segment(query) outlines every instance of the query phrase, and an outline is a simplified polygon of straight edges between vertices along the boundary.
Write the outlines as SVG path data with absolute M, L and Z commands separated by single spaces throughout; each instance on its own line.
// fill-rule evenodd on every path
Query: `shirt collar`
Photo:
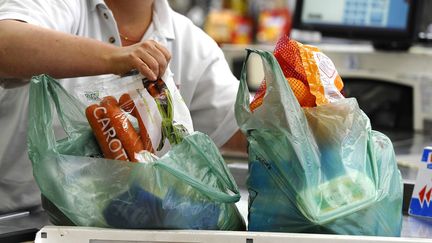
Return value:
M 175 39 L 172 16 L 173 12 L 169 5 L 167 0 L 155 0 L 154 3 L 153 21 L 155 29 L 164 37 L 168 39 Z
M 167 0 L 155 0 L 154 2 L 153 21 L 154 27 L 157 32 L 163 37 L 167 39 L 175 39 L 172 16 L 173 12 L 169 5 Z M 107 8 L 106 3 L 102 0 L 90 0 L 90 9 L 94 12 L 99 5 L 102 7 Z

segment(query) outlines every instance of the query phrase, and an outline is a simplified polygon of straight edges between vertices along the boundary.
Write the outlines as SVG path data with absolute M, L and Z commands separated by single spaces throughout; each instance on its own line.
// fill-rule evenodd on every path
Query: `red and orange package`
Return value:
M 332 61 L 316 47 L 302 44 L 296 41 L 291 39 L 287 36 L 283 36 L 278 42 L 275 47 L 274 54 L 281 68 L 286 79 L 294 93 L 301 107 L 313 107 L 331 102 L 345 97 L 340 93 L 343 87 L 343 83 Z M 262 104 L 266 89 L 266 84 L 264 79 L 250 105 L 251 112 L 255 110 Z

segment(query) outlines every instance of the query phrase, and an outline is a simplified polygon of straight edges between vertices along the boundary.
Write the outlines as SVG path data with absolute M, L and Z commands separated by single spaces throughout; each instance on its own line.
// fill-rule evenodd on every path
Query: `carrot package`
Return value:
M 28 147 L 34 175 L 45 202 L 44 206 L 53 224 L 136 229 L 195 229 L 218 230 L 244 230 L 245 224 L 235 204 L 240 198 L 239 190 L 217 147 L 207 135 L 193 130 L 190 114 L 173 81 L 172 74 L 168 71 L 159 80 L 151 81 L 138 74 L 129 76 L 90 82 L 85 86 L 77 88 L 75 93 L 68 93 L 57 81 L 46 75 L 36 76 L 31 81 L 29 107 Z M 67 136 L 57 140 L 53 127 L 54 114 L 56 114 Z
M 105 158 L 136 162 L 148 159 L 149 153 L 160 156 L 167 152 L 172 145 L 180 143 L 183 137 L 193 132 L 192 121 L 188 109 L 182 99 L 175 85 L 169 69 L 164 76 L 155 81 L 151 81 L 139 74 L 118 78 L 102 80 L 91 84 L 80 87 L 75 90 L 76 96 L 87 105 L 86 116 L 93 131 Z
M 274 55 L 278 62 L 286 79 L 299 103 L 303 107 L 313 107 L 335 101 L 343 98 L 341 91 L 343 87 L 343 83 L 332 61 L 316 47 L 302 44 L 296 41 L 291 39 L 287 36 L 283 36 L 277 43 L 274 51 Z M 264 80 L 258 90 L 250 106 L 252 111 L 259 107 L 262 103 L 263 97 L 265 93 L 266 84 Z

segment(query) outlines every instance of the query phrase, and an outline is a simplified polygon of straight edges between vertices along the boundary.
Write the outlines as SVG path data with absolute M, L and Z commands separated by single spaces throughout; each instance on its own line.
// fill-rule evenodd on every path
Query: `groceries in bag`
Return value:
M 307 45 L 303 44 L 292 39 L 285 35 L 278 40 L 274 51 L 274 55 L 281 67 L 284 76 L 289 84 L 301 107 L 312 107 L 338 100 L 343 98 L 341 92 L 343 88 L 343 82 L 337 71 L 335 66 L 331 60 L 315 46 Z M 266 88 L 265 79 L 261 84 L 250 106 L 253 111 L 261 105 Z
M 28 138 L 29 156 L 32 162 L 34 176 L 46 202 L 52 206 L 45 208 L 55 223 L 82 226 L 151 229 L 192 229 L 243 230 L 246 225 L 234 203 L 240 199 L 239 190 L 216 146 L 207 135 L 193 131 L 189 113 L 173 83 L 166 79 L 166 85 L 171 91 L 172 107 L 162 94 L 154 97 L 148 92 L 142 92 L 145 88 L 142 78 L 137 75 L 102 81 L 94 86 L 90 83 L 77 94 L 71 95 L 55 80 L 45 74 L 33 78 L 30 85 Z M 133 115 L 137 111 L 148 115 L 141 117 L 151 142 L 149 150 L 153 149 L 155 154 L 147 151 L 145 143 L 141 138 L 140 121 Z M 57 140 L 52 125 L 56 113 L 67 137 Z M 126 104 L 128 99 L 127 93 L 134 102 L 136 111 Z M 135 129 L 135 134 L 131 134 L 124 130 L 123 124 L 127 124 L 127 129 Z M 121 141 L 122 135 L 131 138 L 129 143 Z M 125 162 L 126 158 L 131 161 L 135 160 L 142 163 Z M 90 119 L 86 118 L 86 108 Z M 119 155 L 109 155 L 120 151 Z M 92 129 L 91 122 L 96 130 Z
M 383 134 L 372 130 L 368 117 L 362 112 L 354 98 L 344 98 L 340 91 L 343 86 L 336 72 L 329 72 L 334 66 L 313 47 L 301 48 L 299 44 L 286 37 L 279 41 L 276 50 L 280 51 L 279 45 L 290 47 L 278 55 L 260 50 L 249 50 L 245 63 L 251 54 L 258 54 L 263 61 L 265 75 L 262 87 L 250 104 L 247 83 L 247 67 L 243 71 L 236 103 L 236 119 L 242 131 L 247 137 L 249 144 L 249 175 L 248 180 L 249 202 L 248 230 L 254 231 L 298 232 L 392 236 L 399 236 L 402 223 L 402 182 L 391 141 Z M 307 91 L 306 95 L 299 95 L 289 80 L 294 78 L 303 85 L 303 91 Z M 318 57 L 325 63 L 320 65 L 316 58 L 301 59 L 306 51 L 308 57 Z

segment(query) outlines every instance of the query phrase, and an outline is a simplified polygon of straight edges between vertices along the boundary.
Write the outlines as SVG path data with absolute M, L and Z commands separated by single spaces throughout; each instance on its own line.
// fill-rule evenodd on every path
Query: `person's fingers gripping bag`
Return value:
M 252 53 L 259 55 L 263 61 L 266 87 L 261 97 L 261 102 L 251 110 L 245 64 L 241 77 L 239 90 L 236 103 L 236 119 L 242 131 L 247 137 L 249 144 L 249 176 L 247 181 L 249 193 L 248 231 L 308 232 L 365 235 L 399 236 L 402 220 L 402 183 L 400 173 L 397 166 L 391 141 L 384 135 L 371 129 L 369 119 L 359 108 L 355 98 L 344 98 L 341 94 L 328 98 L 328 93 L 322 92 L 320 98 L 312 94 L 318 100 L 325 97 L 326 102 L 318 103 L 318 107 L 302 108 L 299 103 L 278 62 L 272 53 L 249 49 L 245 63 Z M 320 85 L 325 89 L 325 83 Z
M 86 104 L 65 91 L 57 81 L 45 75 L 32 78 L 30 87 L 28 143 L 29 155 L 33 165 L 34 175 L 43 195 L 50 215 L 56 222 L 82 226 L 125 228 L 194 229 L 242 230 L 246 226 L 235 204 L 240 198 L 238 189 L 217 148 L 208 136 L 198 132 L 193 132 L 188 111 L 173 83 L 166 82 L 161 86 L 170 90 L 162 93 L 170 97 L 152 96 L 146 86 L 148 81 L 137 75 L 117 79 L 117 92 L 114 92 L 108 81 L 99 91 L 88 85 L 87 99 L 95 101 Z M 135 129 L 139 140 L 142 133 L 140 123 L 148 119 L 155 124 L 147 126 L 147 138 L 143 139 L 138 147 L 138 140 L 133 140 L 123 143 L 120 138 Z M 127 128 L 132 130 L 112 132 L 119 127 L 112 120 L 108 121 L 111 111 L 117 111 L 119 106 L 124 113 L 119 119 L 130 121 Z M 97 133 L 89 126 L 88 114 L 94 114 L 103 129 L 99 135 L 105 135 L 105 148 L 100 144 Z M 57 141 L 51 124 L 56 114 L 66 134 L 66 138 Z M 147 118 L 138 116 L 123 103 L 131 98 L 135 103 L 137 111 L 146 113 Z M 108 102 L 109 106 L 85 112 L 87 108 L 94 105 L 102 107 Z M 108 159 L 113 153 L 125 150 L 112 159 Z M 152 113 L 145 112 L 148 107 L 154 107 L 149 109 Z

